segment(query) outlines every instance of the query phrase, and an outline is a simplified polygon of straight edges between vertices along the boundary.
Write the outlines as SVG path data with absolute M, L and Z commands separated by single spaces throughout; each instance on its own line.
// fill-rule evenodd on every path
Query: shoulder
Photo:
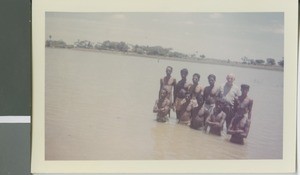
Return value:
M 226 116 L 226 114 L 223 110 L 221 113 L 221 116 L 225 118 Z
M 198 107 L 198 103 L 196 99 L 192 99 L 191 102 L 191 103 L 193 106 L 194 107 Z
M 191 86 L 193 84 L 191 82 L 187 81 L 186 81 L 185 85 Z
M 199 90 L 203 89 L 202 85 L 198 84 L 196 88 Z
M 176 83 L 176 78 L 171 77 L 171 81 L 174 83 Z
M 253 104 L 253 99 L 249 98 L 249 104 L 253 105 L 251 104 Z
M 166 97 L 164 101 L 166 104 L 170 104 L 170 100 L 167 98 Z
M 224 111 L 221 111 L 215 115 L 218 116 L 225 117 L 226 115 L 226 113 Z
M 214 85 L 213 89 L 217 89 L 216 90 L 220 89 L 221 85 Z
M 184 84 L 185 89 L 186 88 L 190 88 L 190 87 L 192 84 L 193 83 L 187 82 Z

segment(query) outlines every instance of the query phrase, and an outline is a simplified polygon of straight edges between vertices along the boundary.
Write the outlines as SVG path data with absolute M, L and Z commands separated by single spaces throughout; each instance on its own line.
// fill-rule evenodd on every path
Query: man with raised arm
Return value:
M 199 110 L 197 110 L 196 114 L 192 116 L 191 124 L 191 128 L 195 129 L 199 129 L 204 126 L 205 126 L 205 122 L 207 117 L 212 114 L 213 109 L 215 106 L 216 98 L 217 98 L 216 96 L 218 92 L 218 88 L 215 85 L 216 80 L 216 76 L 214 74 L 210 74 L 207 78 L 208 80 L 209 86 L 206 86 L 204 89 L 203 97 L 204 103 L 202 107 L 201 106 Z
M 174 105 L 176 112 L 176 116 L 178 120 L 180 117 L 180 111 L 181 101 L 185 98 L 185 94 L 188 90 L 191 85 L 191 83 L 187 82 L 187 80 L 188 70 L 184 68 L 180 71 L 181 77 L 182 79 L 175 85 L 174 92 L 174 97 L 175 101 Z
M 212 111 L 211 115 L 208 116 L 206 120 L 206 123 L 209 128 L 209 133 L 214 134 L 220 136 L 223 129 L 223 126 L 225 121 L 226 115 L 224 111 L 224 109 L 226 102 L 222 99 L 218 99 L 216 102 L 216 104 Z
M 231 134 L 231 138 L 230 141 L 234 143 L 240 144 L 244 144 L 244 140 L 248 135 L 251 122 L 252 111 L 253 101 L 248 95 L 249 90 L 250 86 L 246 84 L 242 84 L 241 87 L 242 94 L 235 101 L 235 110 L 236 112 L 234 117 L 232 120 L 228 130 L 228 134 Z

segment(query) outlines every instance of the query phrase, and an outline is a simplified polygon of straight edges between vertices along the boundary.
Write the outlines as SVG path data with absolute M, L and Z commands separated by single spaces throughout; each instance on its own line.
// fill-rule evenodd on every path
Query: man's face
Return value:
M 232 85 L 235 79 L 233 75 L 228 75 L 226 79 L 227 79 L 227 83 L 230 85 Z
M 193 79 L 193 83 L 198 83 L 199 81 L 199 80 L 198 76 L 195 76 L 194 74 Z
M 184 79 L 187 77 L 187 72 L 181 72 L 181 76 L 183 80 Z
M 167 94 L 166 90 L 161 90 L 160 95 L 161 98 L 165 98 Z
M 167 67 L 166 72 L 167 75 L 171 75 L 172 71 L 173 70 L 169 67 Z
M 210 78 L 209 76 L 208 81 L 210 85 L 214 85 L 215 83 L 215 79 L 211 77 Z
M 247 95 L 249 91 L 250 90 L 246 88 L 242 88 L 241 90 L 242 94 Z
M 185 95 L 186 100 L 192 99 L 191 98 L 191 94 L 187 93 Z

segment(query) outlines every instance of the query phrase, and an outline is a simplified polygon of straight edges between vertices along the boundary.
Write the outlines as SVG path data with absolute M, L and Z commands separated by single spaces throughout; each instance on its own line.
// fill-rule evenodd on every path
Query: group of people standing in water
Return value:
M 250 86 L 242 83 L 241 88 L 234 84 L 235 78 L 234 74 L 228 74 L 226 78 L 226 82 L 220 86 L 215 86 L 216 77 L 213 73 L 208 76 L 208 81 L 209 85 L 204 88 L 203 86 L 199 84 L 200 76 L 198 73 L 193 74 L 191 83 L 187 81 L 188 70 L 183 68 L 180 72 L 181 76 L 181 80 L 177 82 L 176 79 L 171 76 L 173 69 L 170 65 L 166 69 L 166 76 L 160 79 L 159 97 L 156 101 L 152 112 L 157 113 L 157 122 L 165 122 L 169 120 L 171 109 L 176 112 L 176 118 L 178 119 L 178 123 L 190 126 L 191 128 L 196 129 L 203 130 L 212 134 L 221 136 L 224 126 L 226 126 L 226 133 L 231 135 L 230 141 L 234 143 L 244 144 L 244 138 L 246 138 L 248 134 L 251 121 L 251 117 L 253 101 L 248 95 Z

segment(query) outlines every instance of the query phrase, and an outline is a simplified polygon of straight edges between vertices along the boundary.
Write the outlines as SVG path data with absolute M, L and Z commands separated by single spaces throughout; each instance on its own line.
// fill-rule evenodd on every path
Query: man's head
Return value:
M 197 73 L 196 72 L 193 76 L 193 82 L 194 84 L 198 83 L 200 79 L 200 75 Z
M 208 77 L 208 81 L 211 86 L 213 86 L 214 85 L 216 80 L 216 76 L 214 74 L 210 74 Z
M 171 66 L 167 66 L 166 71 L 166 73 L 169 77 L 171 75 L 173 68 Z
M 167 90 L 164 88 L 160 90 L 160 98 L 163 99 L 167 96 Z
M 185 98 L 186 100 L 190 100 L 191 98 L 191 93 L 187 91 L 185 94 Z
M 235 75 L 231 73 L 232 74 L 228 74 L 226 78 L 227 82 L 228 85 L 232 85 L 235 79 Z
M 241 87 L 242 96 L 243 95 L 247 95 L 249 91 L 250 86 L 246 84 L 242 84 Z
M 180 71 L 182 79 L 186 79 L 186 78 L 188 74 L 188 70 L 185 68 Z

